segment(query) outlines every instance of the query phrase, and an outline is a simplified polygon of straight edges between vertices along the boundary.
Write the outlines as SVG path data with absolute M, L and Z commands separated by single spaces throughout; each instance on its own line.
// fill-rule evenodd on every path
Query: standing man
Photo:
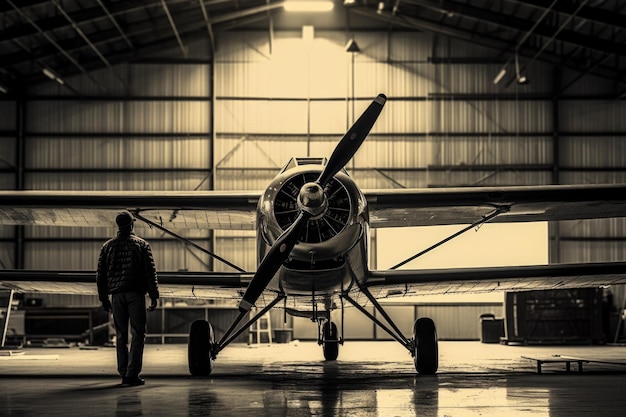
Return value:
M 116 330 L 117 368 L 122 380 L 122 385 L 136 386 L 145 384 L 145 380 L 139 376 L 141 371 L 146 329 L 146 305 L 145 294 L 147 293 L 151 300 L 149 311 L 153 311 L 156 307 L 159 296 L 158 285 L 155 263 L 149 243 L 133 233 L 135 219 L 129 211 L 124 210 L 117 214 L 116 223 L 119 229 L 116 237 L 107 241 L 102 247 L 99 257 L 97 272 L 97 285 L 99 298 L 105 310 L 113 313 L 114 323 Z M 129 353 L 128 346 L 128 331 L 130 321 L 132 339 Z

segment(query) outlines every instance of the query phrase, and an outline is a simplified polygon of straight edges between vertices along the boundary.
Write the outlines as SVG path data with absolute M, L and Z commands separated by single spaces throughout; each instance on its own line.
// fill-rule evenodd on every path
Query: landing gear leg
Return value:
M 366 288 L 361 288 L 362 293 L 367 297 L 378 313 L 384 318 L 387 323 L 384 323 L 354 300 L 350 297 L 348 293 L 343 293 L 343 297 L 355 307 L 407 349 L 413 357 L 416 370 L 420 374 L 435 374 L 438 368 L 438 340 L 435 325 L 432 319 L 428 318 L 421 318 L 416 321 L 414 325 L 414 339 L 408 340 L 394 323 L 382 307 L 370 293 Z
M 216 342 L 212 326 L 206 320 L 198 320 L 193 322 L 190 331 L 188 349 L 188 360 L 190 373 L 194 376 L 208 376 L 212 371 L 214 361 L 219 352 L 232 342 L 241 334 L 279 302 L 285 298 L 284 294 L 278 294 L 276 298 L 251 319 L 244 320 L 249 313 L 249 311 L 242 310 L 222 337 L 220 341 Z

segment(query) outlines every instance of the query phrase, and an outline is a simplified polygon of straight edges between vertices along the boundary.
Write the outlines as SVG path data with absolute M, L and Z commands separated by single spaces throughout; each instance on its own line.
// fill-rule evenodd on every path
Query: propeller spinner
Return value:
M 348 162 L 355 154 L 369 133 L 381 112 L 386 101 L 386 95 L 379 94 L 342 138 L 335 148 L 326 166 L 316 181 L 304 184 L 300 190 L 298 199 L 299 215 L 289 228 L 280 235 L 261 262 L 254 276 L 248 286 L 239 304 L 239 309 L 242 313 L 250 310 L 285 260 L 288 258 L 307 222 L 312 218 L 323 215 L 328 205 L 328 198 L 325 192 L 325 188 L 331 180 Z

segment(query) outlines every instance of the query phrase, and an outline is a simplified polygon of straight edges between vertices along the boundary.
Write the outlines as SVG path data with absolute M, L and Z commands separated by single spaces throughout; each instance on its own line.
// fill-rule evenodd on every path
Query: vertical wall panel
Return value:
M 112 172 L 108 173 L 94 172 L 77 174 L 73 173 L 31 173 L 26 176 L 26 188 L 31 189 L 54 190 L 134 190 L 157 191 L 175 191 L 180 190 L 184 191 L 193 190 L 200 185 L 205 184 L 208 172 L 134 172 Z
M 565 89 L 564 93 L 574 95 L 611 95 L 615 94 L 615 85 L 614 81 L 592 75 L 593 74 L 586 73 L 584 77 L 580 77 L 581 73 L 577 70 L 567 69 L 563 69 L 562 80 L 562 84 Z
M 599 238 L 613 233 L 617 236 L 626 238 L 626 218 L 611 218 L 609 219 L 589 219 L 583 220 L 561 221 L 560 224 L 560 231 L 561 237 L 582 237 Z
M 253 133 L 272 134 L 301 134 L 307 132 L 307 103 L 303 101 L 270 101 L 218 100 L 216 104 L 216 131 L 220 133 L 234 133 L 249 134 Z
M 28 104 L 27 132 L 33 133 L 183 133 L 205 133 L 211 131 L 210 121 L 211 107 L 209 101 L 190 101 L 97 101 L 35 101 Z
M 626 172 L 622 171 L 599 171 L 591 170 L 587 171 L 581 170 L 583 171 L 567 171 L 560 174 L 562 184 L 621 184 L 626 183 Z
M 0 242 L 0 267 L 4 269 L 8 269 L 15 268 L 14 262 L 15 256 L 15 245 L 11 242 Z M 2 227 L 0 230 L 0 235 L 4 238 L 11 238 L 12 234 L 8 227 Z
M 215 146 L 215 164 L 218 169 L 231 168 L 239 168 L 248 167 L 248 169 L 259 168 L 266 168 L 273 169 L 275 174 L 294 156 L 306 156 L 307 142 L 306 137 L 260 136 L 262 135 L 251 136 L 245 135 L 240 137 L 226 136 L 221 136 L 217 138 Z M 250 177 L 248 174 L 244 177 Z
M 461 306 L 452 304 L 450 305 L 417 305 L 417 317 L 429 317 L 433 319 L 437 326 L 437 333 L 440 340 L 475 340 L 480 339 L 481 334 L 480 321 L 480 314 L 489 313 L 493 314 L 497 317 L 503 317 L 502 305 L 465 305 Z
M 0 103 L 0 130 L 14 130 L 16 126 L 15 127 L 16 115 L 16 102 L 12 101 L 6 101 L 2 100 Z
M 204 137 L 193 137 L 185 136 L 168 138 L 150 137 L 106 137 L 102 138 L 78 137 L 35 137 L 27 139 L 26 146 L 28 150 L 26 161 L 26 168 L 33 169 L 134 169 L 141 168 L 168 169 L 185 168 L 208 169 L 211 149 L 209 139 Z
M 562 166 L 567 167 L 582 167 L 591 168 L 595 167 L 604 168 L 621 168 L 626 166 L 626 142 L 623 137 L 612 136 L 606 137 L 569 137 L 565 136 L 560 138 L 560 161 Z
M 16 158 L 17 140 L 13 137 L 4 137 L 0 136 L 0 190 L 10 189 L 14 189 L 16 185 L 16 175 L 17 169 Z
M 139 96 L 202 97 L 209 98 L 211 94 L 210 73 L 210 66 L 206 64 L 186 64 L 182 65 L 162 64 L 133 64 L 129 66 L 130 76 L 130 81 L 129 85 L 132 95 Z
M 580 262 L 584 263 L 593 262 L 601 262 L 626 261 L 626 241 L 609 241 L 593 240 L 591 241 L 562 241 L 560 244 L 560 256 L 561 262 L 566 263 L 570 262 L 575 263 Z
M 256 253 L 256 233 L 244 231 L 216 231 L 216 242 L 217 254 L 243 269 L 247 271 L 255 271 L 257 266 Z M 233 272 L 232 268 L 216 260 L 213 267 L 217 271 Z
M 609 132 L 622 132 L 626 131 L 626 102 L 622 100 L 598 101 L 600 100 L 586 101 L 575 101 L 563 101 L 560 105 L 559 123 L 562 131 L 567 132 L 588 132 L 592 131 Z

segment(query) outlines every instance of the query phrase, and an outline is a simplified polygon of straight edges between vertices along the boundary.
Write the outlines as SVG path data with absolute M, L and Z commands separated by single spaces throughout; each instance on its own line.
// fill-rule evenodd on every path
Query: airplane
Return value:
M 0 191 L 0 225 L 73 225 L 97 227 L 110 224 L 119 210 L 128 209 L 140 221 L 191 245 L 233 268 L 236 272 L 192 272 L 158 273 L 161 296 L 165 298 L 224 298 L 238 300 L 238 316 L 218 340 L 211 324 L 204 320 L 194 321 L 190 327 L 188 346 L 189 373 L 194 376 L 210 376 L 219 353 L 267 312 L 281 303 L 284 313 L 318 322 L 318 341 L 326 360 L 336 360 L 344 338 L 343 309 L 354 306 L 409 351 L 418 374 L 431 375 L 437 372 L 439 363 L 437 330 L 434 321 L 426 316 L 414 322 L 412 338 L 405 336 L 379 302 L 381 298 L 423 294 L 436 294 L 592 287 L 626 283 L 626 262 L 617 262 L 420 270 L 398 268 L 406 263 L 487 222 L 549 221 L 617 217 L 626 217 L 626 185 L 571 185 L 419 189 L 361 190 L 345 169 L 373 127 L 387 100 L 384 94 L 379 93 L 338 143 L 329 158 L 292 158 L 263 191 L 228 192 L 220 191 L 193 192 L 83 191 Z M 368 261 L 369 228 L 439 225 L 467 225 L 454 234 L 388 270 L 369 270 Z M 178 234 L 175 229 L 257 230 L 258 269 L 249 273 Z M 17 291 L 80 294 L 96 294 L 95 273 L 91 271 L 45 271 L 0 269 L 0 285 Z M 338 308 L 341 312 L 341 334 L 330 314 Z M 369 302 L 377 314 L 362 307 Z

